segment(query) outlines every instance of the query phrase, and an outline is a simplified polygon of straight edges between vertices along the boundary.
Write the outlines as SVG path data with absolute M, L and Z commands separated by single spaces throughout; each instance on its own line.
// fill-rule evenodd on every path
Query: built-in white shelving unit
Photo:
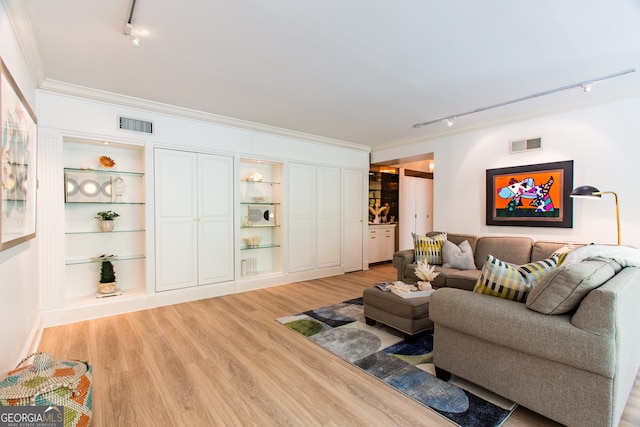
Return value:
M 65 306 L 85 305 L 108 300 L 110 298 L 96 298 L 101 265 L 100 256 L 112 256 L 119 291 L 112 298 L 125 298 L 144 295 L 146 291 L 145 244 L 145 190 L 144 151 L 140 146 L 112 143 L 106 144 L 102 141 L 69 138 L 64 140 L 63 160 L 64 164 L 64 179 L 65 231 L 65 285 L 64 298 Z M 101 232 L 96 214 L 101 211 L 115 211 L 120 215 L 115 221 L 115 229 L 109 232 Z M 106 156 L 115 161 L 115 166 L 107 168 L 102 167 L 99 160 L 101 156 Z
M 282 202 L 282 163 L 250 159 L 241 159 L 239 169 L 240 182 L 239 183 L 240 201 L 239 205 L 240 229 L 238 245 L 240 249 L 240 279 L 248 279 L 282 273 L 282 223 L 283 219 Z

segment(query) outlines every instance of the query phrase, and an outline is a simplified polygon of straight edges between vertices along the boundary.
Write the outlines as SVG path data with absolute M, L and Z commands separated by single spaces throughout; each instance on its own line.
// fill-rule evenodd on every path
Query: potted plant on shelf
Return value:
M 102 212 L 98 212 L 95 218 L 99 220 L 99 226 L 101 231 L 109 232 L 114 230 L 114 219 L 120 216 L 119 214 L 113 211 L 104 211 Z
M 115 292 L 117 288 L 117 284 L 115 272 L 114 267 L 110 259 L 103 256 L 101 267 L 100 276 L 100 280 L 98 284 L 98 288 L 99 292 L 103 294 L 107 294 Z

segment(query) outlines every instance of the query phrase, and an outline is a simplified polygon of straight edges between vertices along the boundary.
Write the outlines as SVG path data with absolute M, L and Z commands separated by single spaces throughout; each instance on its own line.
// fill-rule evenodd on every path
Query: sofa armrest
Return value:
M 395 252 L 393 255 L 393 265 L 397 271 L 397 280 L 403 281 L 404 277 L 404 271 L 406 266 L 413 263 L 415 258 L 414 250 L 412 249 Z
M 452 288 L 443 288 L 435 291 L 430 297 L 429 317 L 434 321 L 435 335 L 435 347 L 437 347 L 439 325 L 496 345 L 544 359 L 550 360 L 585 370 L 610 378 L 614 375 L 616 360 L 615 342 L 613 337 L 599 336 L 579 328 L 571 324 L 571 315 L 546 315 L 528 309 L 524 303 L 511 301 L 496 297 Z

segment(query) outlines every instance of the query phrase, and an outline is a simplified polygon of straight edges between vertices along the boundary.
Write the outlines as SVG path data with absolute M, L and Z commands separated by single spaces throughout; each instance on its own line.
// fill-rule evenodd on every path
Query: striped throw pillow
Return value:
M 580 245 L 568 244 L 555 251 L 551 256 L 553 257 L 557 257 L 558 259 L 558 266 L 562 264 L 568 254 L 575 249 L 584 245 Z
M 558 257 L 553 257 L 540 261 L 533 262 L 518 266 L 502 261 L 489 254 L 482 270 L 481 275 L 474 288 L 474 292 L 486 294 L 520 302 L 525 302 L 528 294 L 531 290 L 534 284 L 545 276 L 545 275 L 557 267 L 558 261 Z
M 431 265 L 442 265 L 443 261 L 442 256 L 442 250 L 444 243 L 447 239 L 447 233 L 445 232 L 434 236 L 429 237 L 425 235 L 421 235 L 414 233 L 412 233 L 414 244 L 415 262 L 425 262 Z

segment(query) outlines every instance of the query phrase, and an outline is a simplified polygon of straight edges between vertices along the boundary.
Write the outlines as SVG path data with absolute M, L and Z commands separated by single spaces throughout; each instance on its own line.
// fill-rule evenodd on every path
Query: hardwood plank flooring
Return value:
M 363 290 L 378 281 L 395 279 L 395 271 L 389 263 L 382 263 L 365 271 L 164 307 L 49 328 L 43 332 L 40 349 L 53 354 L 55 360 L 70 359 L 89 360 L 93 366 L 93 426 L 452 426 L 449 421 L 329 353 L 275 321 L 276 318 L 360 296 Z M 559 425 L 520 406 L 504 425 L 508 427 Z M 620 426 L 640 426 L 640 379 L 637 379 Z

